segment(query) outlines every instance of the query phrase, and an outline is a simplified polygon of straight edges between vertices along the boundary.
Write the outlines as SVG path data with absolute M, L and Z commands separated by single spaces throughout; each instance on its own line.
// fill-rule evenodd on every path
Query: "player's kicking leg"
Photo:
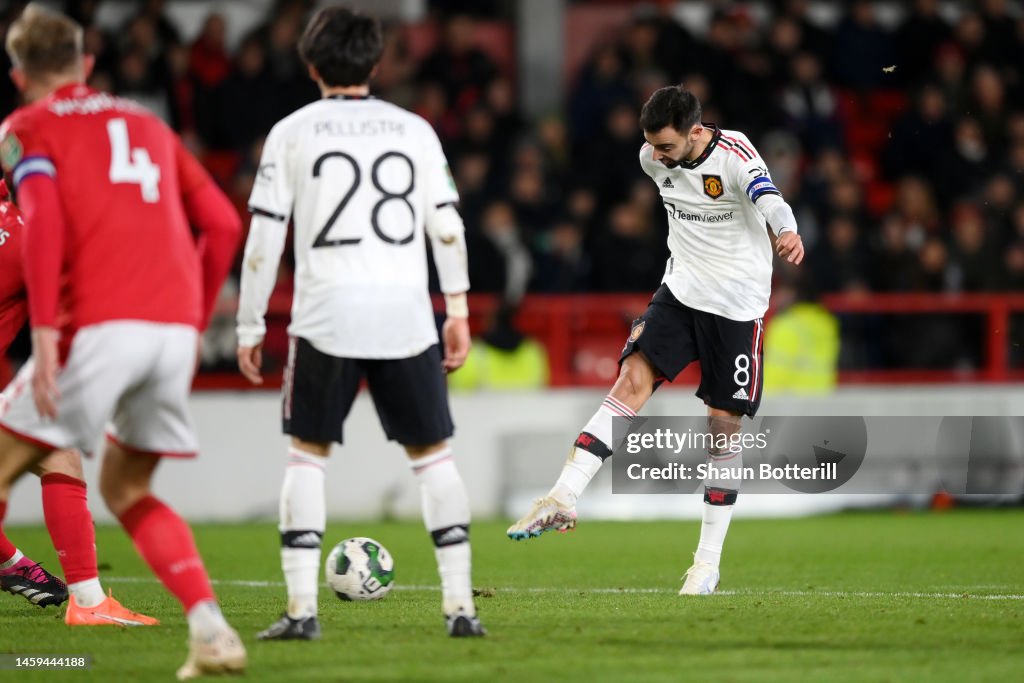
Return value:
M 478 617 L 472 593 L 471 570 L 471 549 L 469 539 L 470 514 L 468 496 L 454 461 L 450 445 L 445 441 L 430 446 L 418 447 L 406 446 L 412 469 L 420 485 L 424 523 L 433 540 L 442 590 L 442 603 L 448 634 L 453 637 L 474 637 L 487 635 Z
M 246 652 L 237 634 L 227 623 L 220 609 L 188 524 L 167 505 L 151 494 L 151 479 L 160 459 L 158 455 L 129 449 L 121 444 L 110 441 L 106 449 L 100 475 L 101 492 L 108 507 L 131 537 L 138 552 L 167 589 L 181 604 L 187 616 L 190 635 L 190 655 L 178 672 L 178 678 L 184 680 L 208 673 L 242 671 L 246 664 Z
M 538 536 L 547 531 L 570 531 L 577 525 L 575 507 L 577 500 L 603 463 L 613 453 L 613 418 L 619 417 L 631 421 L 652 395 L 659 374 L 641 351 L 635 350 L 622 360 L 619 376 L 612 390 L 578 436 L 558 479 L 547 495 L 536 500 L 529 512 L 507 529 L 507 535 L 516 541 Z
M 256 635 L 261 640 L 314 640 L 321 637 L 321 629 L 317 616 L 321 550 L 321 545 L 326 523 L 325 500 L 325 474 L 330 443 L 307 441 L 293 437 L 289 451 L 279 503 L 279 527 L 281 543 L 281 564 L 286 583 L 288 601 L 286 610 L 279 619 Z
M 683 576 L 684 583 L 679 592 L 680 595 L 704 595 L 713 593 L 717 590 L 720 578 L 719 566 L 724 543 L 729 527 L 741 480 L 733 477 L 728 474 L 743 467 L 742 450 L 738 447 L 709 448 L 707 462 L 721 475 L 705 479 L 704 500 L 700 538 L 693 564 Z M 715 443 L 728 442 L 731 436 L 740 431 L 742 414 L 737 411 L 708 408 L 708 432 L 713 435 Z

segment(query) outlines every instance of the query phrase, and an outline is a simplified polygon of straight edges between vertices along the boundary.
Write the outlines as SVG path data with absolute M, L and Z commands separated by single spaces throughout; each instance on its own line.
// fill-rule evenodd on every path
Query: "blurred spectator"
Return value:
M 919 252 L 919 279 L 916 288 L 924 291 L 939 292 L 946 290 L 948 282 L 949 251 L 944 242 L 938 236 L 933 236 L 926 239 Z
M 623 101 L 612 106 L 607 116 L 604 131 L 599 141 L 595 141 L 587 150 L 582 151 L 582 168 L 575 172 L 583 175 L 589 185 L 594 188 L 601 208 L 605 208 L 624 199 L 634 180 L 639 178 L 646 179 L 638 160 L 639 150 L 644 141 L 638 123 L 639 112 L 633 104 Z
M 474 291 L 499 293 L 506 304 L 517 304 L 527 289 L 533 266 L 529 251 L 525 245 L 512 208 L 507 203 L 499 201 L 491 204 L 484 210 L 479 231 L 468 231 L 467 236 L 467 248 L 474 256 L 470 261 L 470 278 Z
M 267 53 L 266 61 L 274 84 L 276 95 L 273 101 L 276 109 L 275 120 L 280 119 L 308 103 L 317 100 L 320 95 L 317 87 L 308 76 L 307 69 L 300 59 L 296 46 L 304 22 L 305 4 L 300 1 L 283 4 L 269 23 L 260 30 L 260 34 L 264 37 Z
M 1010 15 L 1010 9 L 1006 0 L 981 0 L 980 5 L 980 16 L 983 27 L 986 52 L 988 59 L 1002 70 L 1006 78 L 1015 80 L 1020 73 L 1019 40 L 1015 19 Z
M 772 307 L 775 313 L 768 321 L 764 341 L 764 388 L 772 394 L 812 395 L 828 393 L 835 389 L 840 351 L 839 320 L 826 309 L 817 303 L 804 278 L 797 282 L 785 277 L 772 288 Z
M 663 275 L 667 258 L 662 243 L 657 238 L 644 211 L 633 204 L 623 203 L 612 208 L 609 217 L 608 232 L 602 235 L 594 245 L 594 282 L 600 291 L 653 291 Z
M 971 93 L 968 105 L 970 111 L 981 127 L 987 146 L 994 149 L 1001 149 L 1005 146 L 1008 120 L 1005 104 L 1005 92 L 1003 83 L 995 69 L 988 65 L 981 65 L 975 70 L 971 79 Z
M 276 93 L 275 84 L 268 74 L 266 48 L 257 35 L 251 35 L 243 40 L 236 54 L 232 73 L 217 87 L 216 96 L 220 103 L 216 139 L 227 147 L 238 150 L 244 150 L 256 139 L 267 132 L 276 122 L 277 108 L 274 104 Z
M 657 49 L 659 37 L 658 23 L 651 17 L 642 15 L 634 19 L 626 30 L 623 40 L 623 55 L 626 67 L 633 75 L 634 79 L 640 79 L 654 71 L 659 77 L 667 77 L 668 73 L 666 66 L 662 63 Z
M 207 18 L 204 23 L 199 36 L 192 44 L 190 56 L 190 69 L 200 86 L 206 90 L 211 90 L 221 83 L 229 74 L 231 66 L 225 43 L 226 29 L 225 19 L 221 14 L 211 13 Z
M 930 187 L 922 178 L 915 176 L 907 176 L 899 181 L 894 207 L 895 213 L 904 226 L 911 244 L 921 245 L 927 237 L 939 233 L 941 226 L 941 216 Z
M 1024 241 L 1019 240 L 1006 250 L 1002 265 L 1002 270 L 1001 274 L 1002 278 L 1001 286 L 1005 290 L 1018 293 L 1024 290 Z
M 948 285 L 950 290 L 971 292 L 992 289 L 997 285 L 997 273 L 991 268 L 992 258 L 989 252 L 984 215 L 973 203 L 961 202 L 952 210 L 952 223 L 953 241 Z
M 870 0 L 853 0 L 836 31 L 833 46 L 834 73 L 841 85 L 860 90 L 870 89 L 882 85 L 883 69 L 895 64 L 895 50 L 890 36 L 877 22 L 874 5 Z
M 141 47 L 133 47 L 123 53 L 119 61 L 114 80 L 115 88 L 119 94 L 142 105 L 168 123 L 172 123 L 171 105 L 167 91 L 154 72 L 150 69 L 146 51 Z
M 943 45 L 939 48 L 936 59 L 934 74 L 948 104 L 953 111 L 962 112 L 967 104 L 967 88 L 966 79 L 967 69 L 962 50 L 957 44 L 951 42 Z
M 482 99 L 484 91 L 489 82 L 497 76 L 498 70 L 493 61 L 475 45 L 475 20 L 467 15 L 459 14 L 449 18 L 444 27 L 442 44 L 422 63 L 418 76 L 419 80 L 440 84 L 445 93 L 447 105 L 458 112 L 465 112 Z
M 478 390 L 499 391 L 536 389 L 547 385 L 550 373 L 546 349 L 536 341 L 525 336 L 516 326 L 514 318 L 515 307 L 501 306 L 482 338 L 474 342 L 464 365 L 448 379 L 449 387 L 455 391 L 469 391 Z
M 478 224 L 488 196 L 494 192 L 490 184 L 492 160 L 484 154 L 467 153 L 457 157 L 455 161 L 454 176 L 460 195 L 460 211 L 467 226 L 474 226 Z
M 788 118 L 788 127 L 797 134 L 804 148 L 813 153 L 825 147 L 835 146 L 841 143 L 841 129 L 836 114 L 836 98 L 832 89 L 822 77 L 822 66 L 813 54 L 805 52 L 795 54 L 790 62 L 791 80 L 783 89 L 781 95 L 782 108 Z
M 800 48 L 813 54 L 825 61 L 831 54 L 833 37 L 830 33 L 809 19 L 810 0 L 783 0 L 780 15 L 788 18 L 796 22 L 800 29 Z
M 580 150 L 593 143 L 604 126 L 609 112 L 618 102 L 633 102 L 633 93 L 626 79 L 626 73 L 620 56 L 614 46 L 606 44 L 598 47 L 592 57 L 581 69 L 570 103 L 570 123 L 575 147 Z
M 872 259 L 872 288 L 881 292 L 900 292 L 913 290 L 920 280 L 918 275 L 919 265 L 915 252 L 911 248 L 907 234 L 907 229 L 902 220 L 895 215 L 890 215 L 882 222 L 877 241 L 875 252 Z
M 897 73 L 903 83 L 910 87 L 919 84 L 923 78 L 931 72 L 939 47 L 950 40 L 952 35 L 951 28 L 939 13 L 939 0 L 914 0 L 912 8 L 898 27 L 894 36 L 899 56 Z
M 826 227 L 824 240 L 819 243 L 808 260 L 814 274 L 814 279 L 823 292 L 859 291 L 867 288 L 869 270 L 867 253 L 861 237 L 861 229 L 850 216 L 840 215 L 829 221 Z
M 590 266 L 590 258 L 584 247 L 583 239 L 584 235 L 579 225 L 571 220 L 563 220 L 556 223 L 543 238 L 536 261 L 535 289 L 546 292 L 580 292 L 589 288 Z
M 770 58 L 772 62 L 771 76 L 777 89 L 786 83 L 792 61 L 801 50 L 802 40 L 801 25 L 792 16 L 780 15 L 773 20 L 768 32 L 768 44 Z M 810 54 L 815 55 L 810 50 L 805 50 Z
M 145 18 L 154 28 L 162 50 L 181 43 L 181 37 L 177 27 L 165 14 L 166 0 L 142 0 L 142 6 L 137 16 Z M 83 3 L 87 4 L 97 4 L 95 3 Z
M 943 174 L 949 165 L 948 156 L 954 143 L 953 126 L 949 116 L 947 103 L 941 90 L 935 85 L 926 83 L 918 90 L 912 109 L 894 124 L 890 140 L 883 157 L 887 177 L 894 179 L 909 174 L 926 176 L 932 183 L 944 184 Z

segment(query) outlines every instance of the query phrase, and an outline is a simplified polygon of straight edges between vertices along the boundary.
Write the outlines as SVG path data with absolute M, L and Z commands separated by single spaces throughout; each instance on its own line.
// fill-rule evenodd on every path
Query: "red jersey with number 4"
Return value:
M 68 85 L 39 101 L 14 111 L 0 127 L 0 159 L 16 191 L 35 176 L 47 176 L 56 188 L 55 196 L 48 184 L 40 197 L 59 199 L 60 209 L 55 219 L 36 222 L 34 214 L 53 216 L 53 208 L 20 201 L 32 240 L 55 240 L 61 251 L 60 277 L 54 279 L 52 260 L 37 286 L 32 253 L 53 259 L 43 248 L 26 253 L 26 270 L 33 326 L 56 326 L 58 303 L 53 289 L 61 287 L 59 308 L 68 315 L 67 333 L 103 321 L 129 319 L 201 326 L 203 317 L 201 263 L 182 197 L 209 182 L 209 177 L 176 136 L 161 120 L 137 104 L 79 85 Z
M 15 205 L 10 200 L 5 182 L 0 179 L 0 357 L 4 354 L 16 335 L 24 324 L 27 316 L 27 307 L 23 271 L 21 261 L 21 242 L 23 223 L 20 213 Z

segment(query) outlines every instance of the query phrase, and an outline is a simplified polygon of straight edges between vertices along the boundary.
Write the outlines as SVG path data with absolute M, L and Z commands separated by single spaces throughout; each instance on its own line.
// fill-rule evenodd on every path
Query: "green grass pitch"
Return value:
M 397 588 L 381 602 L 343 603 L 326 590 L 321 593 L 322 641 L 261 644 L 252 636 L 276 617 L 284 604 L 275 528 L 270 524 L 196 526 L 195 532 L 227 615 L 243 636 L 250 653 L 249 681 L 699 681 L 1010 681 L 1024 678 L 1024 510 L 932 513 L 862 513 L 793 520 L 736 520 L 730 534 L 723 565 L 722 594 L 701 598 L 678 598 L 679 576 L 689 564 L 698 531 L 697 522 L 601 523 L 582 521 L 576 532 L 515 543 L 504 538 L 505 523 L 474 524 L 474 578 L 481 615 L 491 635 L 484 639 L 453 640 L 444 636 L 431 544 L 419 523 L 332 523 L 325 538 L 332 544 L 355 534 L 374 537 L 391 550 L 396 560 Z M 68 629 L 53 608 L 43 611 L 16 597 L 0 595 L 0 653 L 92 654 L 92 671 L 0 671 L 0 679 L 23 681 L 168 681 L 186 656 L 187 627 L 176 603 L 154 582 L 119 528 L 98 529 L 102 579 L 123 603 L 163 619 L 159 628 Z M 43 529 L 11 528 L 13 541 L 52 569 L 58 566 Z

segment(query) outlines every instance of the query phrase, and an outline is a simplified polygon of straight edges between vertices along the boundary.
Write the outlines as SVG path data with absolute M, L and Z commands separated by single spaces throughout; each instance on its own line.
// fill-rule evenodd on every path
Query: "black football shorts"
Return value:
M 700 360 L 701 381 L 696 394 L 710 407 L 737 412 L 753 417 L 759 407 L 763 382 L 763 319 L 734 321 L 718 315 L 688 307 L 677 300 L 666 285 L 662 284 L 656 292 L 643 315 L 633 322 L 630 333 L 620 358 L 620 364 L 633 352 L 641 350 L 659 375 L 654 388 L 666 380 L 671 381 L 694 360 Z
M 439 345 L 434 345 L 415 357 L 396 359 L 358 359 L 337 357 L 321 352 L 305 339 L 293 337 L 290 341 L 289 360 L 285 373 L 283 391 L 283 432 L 309 442 L 343 442 L 343 425 L 357 394 L 361 380 L 365 378 L 383 429 L 388 438 L 406 446 L 424 446 L 436 444 L 450 437 L 454 430 L 448 404 L 447 388 Z

